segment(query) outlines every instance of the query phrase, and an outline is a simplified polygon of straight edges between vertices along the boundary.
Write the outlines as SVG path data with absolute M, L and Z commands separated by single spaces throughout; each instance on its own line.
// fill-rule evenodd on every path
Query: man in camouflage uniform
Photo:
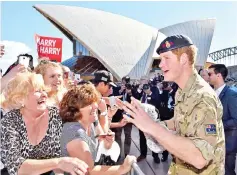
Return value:
M 196 57 L 197 50 L 190 39 L 188 37 L 181 35 L 174 35 L 166 38 L 160 45 L 157 51 L 161 58 L 160 67 L 164 73 L 165 81 L 172 81 L 178 84 L 179 88 L 176 94 L 174 117 L 170 120 L 164 122 L 167 127 L 171 130 L 175 130 L 177 134 L 174 134 L 152 120 L 141 108 L 138 101 L 132 98 L 132 104 L 125 103 L 124 109 L 134 118 L 125 118 L 129 121 L 133 123 L 141 130 L 152 136 L 173 155 L 173 159 L 168 174 L 173 175 L 193 175 L 197 174 L 208 175 L 224 175 L 224 167 L 225 145 L 223 125 L 222 120 L 221 121 L 223 111 L 221 103 L 213 90 L 198 74 L 194 68 L 194 64 Z

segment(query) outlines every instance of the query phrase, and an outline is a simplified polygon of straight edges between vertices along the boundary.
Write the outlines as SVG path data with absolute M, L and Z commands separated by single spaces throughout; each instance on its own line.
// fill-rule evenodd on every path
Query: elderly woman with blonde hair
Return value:
M 131 168 L 132 163 L 137 159 L 132 156 L 127 156 L 123 164 L 121 165 L 108 166 L 100 165 L 95 165 L 95 163 L 97 152 L 98 141 L 103 142 L 106 148 L 110 149 L 114 141 L 114 135 L 111 135 L 111 133 L 103 133 L 103 129 L 95 129 L 95 125 L 94 123 L 98 117 L 98 103 L 100 96 L 94 85 L 89 83 L 75 87 L 74 89 L 69 90 L 62 100 L 60 104 L 60 115 L 64 123 L 61 139 L 61 146 L 62 156 L 67 156 L 76 157 L 84 161 L 88 164 L 89 168 L 89 175 L 118 175 L 127 173 Z M 97 123 L 97 127 L 101 127 L 99 123 Z
M 1 160 L 10 175 L 33 174 L 42 174 L 47 172 L 60 170 L 74 174 L 85 174 L 88 166 L 82 161 L 76 158 L 65 157 L 61 158 L 60 141 L 62 126 L 62 121 L 59 115 L 57 107 L 50 107 L 46 106 L 47 96 L 45 89 L 44 81 L 41 75 L 28 72 L 16 74 L 16 77 L 9 82 L 5 90 L 5 99 L 3 106 L 11 110 L 6 113 L 4 117 L 1 121 Z
M 43 77 L 45 85 L 50 88 L 50 91 L 48 93 L 48 105 L 52 105 L 58 107 L 61 100 L 63 96 L 67 91 L 67 90 L 64 85 L 63 78 L 63 70 L 62 65 L 58 64 L 60 63 L 53 62 L 46 60 L 42 60 L 37 66 L 34 70 L 37 74 L 41 74 Z

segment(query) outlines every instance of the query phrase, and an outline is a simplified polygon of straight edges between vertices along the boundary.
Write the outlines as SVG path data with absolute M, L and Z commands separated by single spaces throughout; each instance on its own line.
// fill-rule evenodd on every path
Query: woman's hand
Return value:
M 123 164 L 122 164 L 124 171 L 124 173 L 126 173 L 130 171 L 132 166 L 132 164 L 136 162 L 136 157 L 134 156 L 127 155 L 125 159 Z
M 71 88 L 75 87 L 74 81 L 70 79 L 66 79 L 64 80 L 65 86 L 67 89 L 71 89 Z
M 104 100 L 102 97 L 98 103 L 98 109 L 99 109 L 101 113 L 106 112 L 107 112 L 107 108 L 105 100 Z
M 111 109 L 111 107 L 108 107 L 108 119 L 111 121 L 116 112 L 117 112 L 118 108 Z
M 123 97 L 121 96 L 114 96 L 116 105 L 117 108 L 122 109 L 123 103 L 123 101 L 119 99 Z M 109 104 L 110 106 L 110 98 L 112 97 L 102 97 L 102 98 L 108 106 Z
M 121 127 L 125 126 L 128 122 L 124 117 L 119 123 L 120 128 Z
M 110 149 L 111 148 L 113 143 L 115 139 L 115 133 L 111 131 L 110 131 L 105 135 L 106 136 L 101 139 L 104 141 L 104 145 L 106 149 Z
M 57 169 L 59 169 L 63 171 L 71 174 L 72 175 L 86 175 L 86 174 L 88 171 L 88 165 L 83 161 L 77 158 L 67 157 L 61 157 L 63 158 L 59 158 Z
M 17 65 L 10 70 L 6 75 L 6 77 L 10 80 L 14 78 L 15 78 L 15 76 L 19 73 L 21 73 L 27 70 L 24 65 L 19 64 Z

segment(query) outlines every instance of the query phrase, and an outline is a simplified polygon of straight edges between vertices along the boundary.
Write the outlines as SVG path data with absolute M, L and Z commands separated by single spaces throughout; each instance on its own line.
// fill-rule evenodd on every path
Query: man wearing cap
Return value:
M 101 95 L 102 96 L 106 96 L 112 87 L 112 86 L 116 87 L 116 86 L 113 82 L 113 77 L 111 73 L 105 70 L 101 70 L 94 73 L 94 77 L 93 82 L 97 90 Z M 107 133 L 109 129 L 109 125 L 108 114 L 107 107 L 105 102 L 101 97 L 101 99 L 98 105 L 98 108 L 100 112 L 99 119 L 100 124 L 105 133 Z
M 220 101 L 213 90 L 198 74 L 194 67 L 197 52 L 197 48 L 193 44 L 191 40 L 187 37 L 182 35 L 174 35 L 166 38 L 160 45 L 157 50 L 157 52 L 161 58 L 160 67 L 164 73 L 164 81 L 174 81 L 179 87 L 177 94 L 176 92 L 174 117 L 170 120 L 164 122 L 168 128 L 176 131 L 176 134 L 174 134 L 152 120 L 141 108 L 138 102 L 134 99 L 132 99 L 132 104 L 126 104 L 127 107 L 122 107 L 134 118 L 126 118 L 130 122 L 134 123 L 137 127 L 153 137 L 173 155 L 173 159 L 168 174 L 175 175 L 193 175 L 197 174 L 208 175 L 224 175 L 225 143 L 222 119 L 223 109 Z
M 105 70 L 101 70 L 94 73 L 94 79 L 93 81 L 95 85 L 97 90 L 101 93 L 102 96 L 106 95 L 112 86 L 114 87 L 118 87 L 113 83 L 113 75 L 109 72 Z

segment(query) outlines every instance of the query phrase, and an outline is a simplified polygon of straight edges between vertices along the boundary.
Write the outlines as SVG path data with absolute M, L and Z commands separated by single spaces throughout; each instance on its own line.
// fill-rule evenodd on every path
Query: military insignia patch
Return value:
M 216 129 L 216 125 L 214 124 L 208 124 L 206 125 L 205 126 L 205 134 L 208 135 L 216 135 L 217 133 Z
M 164 49 L 169 49 L 175 44 L 171 41 L 167 41 L 160 46 Z
M 170 48 L 171 45 L 169 41 L 167 41 L 165 42 L 166 48 Z

